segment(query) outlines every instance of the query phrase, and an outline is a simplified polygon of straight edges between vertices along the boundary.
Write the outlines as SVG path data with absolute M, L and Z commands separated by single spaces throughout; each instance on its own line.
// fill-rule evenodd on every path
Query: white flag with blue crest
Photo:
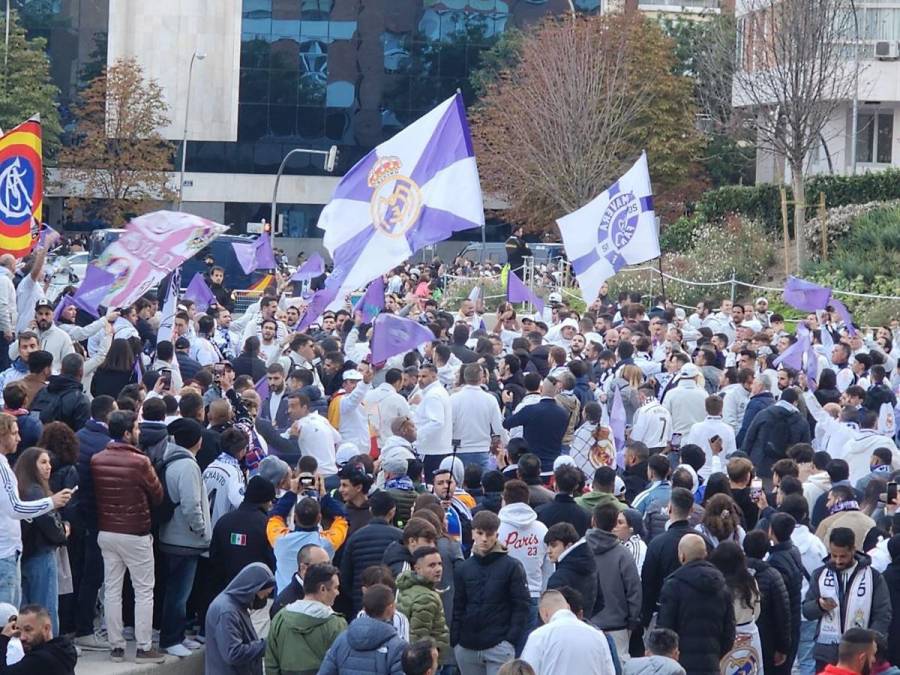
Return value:
M 660 255 L 657 226 L 653 206 L 653 199 L 646 153 L 643 153 L 636 163 L 617 181 L 604 192 L 577 211 L 557 220 L 568 259 L 578 280 L 586 304 L 590 305 L 599 295 L 602 284 L 623 267 L 653 259 Z

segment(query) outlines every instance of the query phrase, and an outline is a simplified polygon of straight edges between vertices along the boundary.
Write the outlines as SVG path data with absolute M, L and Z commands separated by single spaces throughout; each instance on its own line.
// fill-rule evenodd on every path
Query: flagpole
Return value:
M 660 255 L 658 259 L 658 267 L 660 278 L 661 292 L 664 303 L 666 299 L 665 280 L 662 265 L 662 255 Z

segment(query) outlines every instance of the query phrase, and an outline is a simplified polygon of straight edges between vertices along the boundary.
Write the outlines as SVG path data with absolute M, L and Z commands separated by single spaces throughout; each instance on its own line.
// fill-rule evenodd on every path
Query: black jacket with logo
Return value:
M 215 524 L 210 545 L 210 560 L 213 566 L 213 579 L 217 594 L 228 585 L 246 565 L 255 562 L 265 563 L 273 572 L 275 568 L 275 557 L 266 535 L 268 517 L 264 509 L 258 505 L 250 504 L 245 501 L 235 510 L 222 516 Z

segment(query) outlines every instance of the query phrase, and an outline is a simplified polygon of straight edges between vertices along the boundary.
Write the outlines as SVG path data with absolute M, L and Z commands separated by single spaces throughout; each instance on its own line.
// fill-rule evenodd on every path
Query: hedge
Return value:
M 810 177 L 806 184 L 807 199 L 809 203 L 807 209 L 807 218 L 812 218 L 817 214 L 819 192 L 825 192 L 827 208 L 853 204 L 900 199 L 900 169 L 890 168 L 884 170 L 852 176 L 820 175 Z M 719 221 L 730 213 L 741 214 L 751 219 L 763 222 L 769 231 L 778 233 L 782 232 L 780 195 L 779 184 L 761 184 L 754 186 L 727 186 L 706 192 L 694 206 L 694 212 L 707 222 Z M 793 232 L 793 217 L 792 208 L 788 208 L 789 226 Z M 788 200 L 792 200 L 792 190 L 786 185 Z

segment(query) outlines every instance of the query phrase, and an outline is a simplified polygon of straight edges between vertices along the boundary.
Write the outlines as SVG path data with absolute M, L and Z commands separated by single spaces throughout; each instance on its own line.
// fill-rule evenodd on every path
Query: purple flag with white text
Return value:
M 415 321 L 388 314 L 382 313 L 376 318 L 373 326 L 370 344 L 371 355 L 373 363 L 381 363 L 393 356 L 415 349 L 421 345 L 434 340 L 434 335 L 431 330 Z

